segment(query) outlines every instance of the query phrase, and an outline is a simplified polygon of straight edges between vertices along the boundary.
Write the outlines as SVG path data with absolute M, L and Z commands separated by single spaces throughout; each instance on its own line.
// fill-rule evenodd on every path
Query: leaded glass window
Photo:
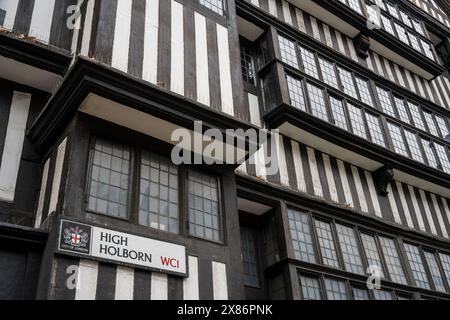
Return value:
M 301 80 L 295 78 L 290 76 L 291 75 L 287 75 L 287 82 L 291 105 L 303 111 L 306 111 L 306 107 L 305 102 L 303 91 L 303 86 Z
M 102 138 L 97 137 L 94 142 L 91 151 L 91 161 L 88 196 L 88 209 L 100 213 L 122 218 L 127 218 L 128 214 L 129 188 L 130 180 L 130 165 L 131 155 L 130 148 L 119 144 L 114 143 Z
M 281 54 L 282 61 L 288 64 L 293 67 L 298 69 L 298 61 L 296 49 L 296 46 L 294 42 L 289 40 L 286 38 L 279 35 L 278 37 L 279 41 L 279 45 Z
M 188 194 L 189 216 L 189 233 L 194 236 L 220 242 L 220 215 L 219 188 L 218 177 L 193 170 L 190 170 L 188 174 Z
M 388 270 L 392 281 L 403 284 L 407 284 L 407 282 L 404 271 L 396 245 L 394 240 L 383 237 L 379 238 L 384 255 Z
M 326 265 L 334 267 L 339 268 L 339 263 L 335 244 L 332 232 L 332 227 L 330 223 L 325 222 L 318 220 L 315 221 L 317 235 L 323 262 Z
M 354 229 L 349 227 L 338 224 L 336 224 L 336 228 L 342 253 L 345 266 L 347 271 L 355 273 L 364 274 L 364 270 L 356 238 Z
M 302 290 L 302 294 L 303 300 L 322 300 L 320 285 L 320 282 L 318 278 L 311 277 L 300 275 L 300 283 Z
M 325 286 L 328 300 L 347 300 L 349 299 L 346 285 L 346 282 L 329 278 L 325 278 Z
M 308 214 L 306 213 L 291 209 L 288 210 L 289 225 L 295 257 L 297 259 L 307 262 L 312 263 L 316 263 L 315 251 L 314 251 L 312 230 L 310 218 Z
M 405 249 L 412 272 L 415 281 L 417 286 L 424 289 L 430 289 L 428 278 L 426 274 L 421 255 L 420 256 L 419 247 L 415 246 L 405 243 L 404 245 Z
M 141 159 L 140 182 L 139 217 L 139 224 L 166 231 L 173 233 L 179 233 L 179 215 L 178 211 L 179 207 L 178 170 L 177 166 L 171 163 L 170 159 L 151 152 L 143 151 Z

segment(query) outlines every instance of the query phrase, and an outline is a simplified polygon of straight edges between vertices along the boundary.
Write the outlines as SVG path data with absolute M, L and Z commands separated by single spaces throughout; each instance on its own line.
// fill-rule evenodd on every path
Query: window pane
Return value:
M 403 22 L 404 23 L 411 28 L 413 27 L 411 20 L 408 15 L 408 14 L 401 10 L 400 11 L 400 15 Z
M 431 45 L 427 42 L 421 39 L 420 42 L 423 48 L 424 53 L 429 59 L 434 60 L 435 60 L 435 58 L 432 49 Z
M 325 278 L 325 286 L 327 294 L 327 299 L 330 300 L 348 300 L 348 295 L 347 291 L 346 284 L 344 281 L 336 280 L 328 278 Z
M 179 215 L 178 210 L 179 206 L 178 195 L 178 168 L 171 163 L 170 159 L 151 152 L 143 151 L 141 159 L 140 186 L 139 215 L 139 224 L 151 227 L 157 229 L 174 233 L 179 233 Z
M 302 86 L 302 82 L 299 80 L 290 76 L 291 75 L 287 75 L 287 79 L 289 94 L 291 102 L 291 105 L 303 111 L 306 111 L 306 109 L 303 91 Z
M 351 104 L 348 104 L 349 117 L 350 117 L 352 129 L 354 134 L 359 136 L 365 139 L 367 139 L 367 134 L 364 122 L 362 113 L 362 109 L 359 108 Z
M 278 37 L 282 61 L 292 66 L 293 67 L 298 69 L 298 62 L 296 50 L 294 42 L 287 39 L 279 35 Z
M 399 17 L 396 7 L 392 4 L 387 2 L 387 4 L 386 2 L 387 8 L 390 14 L 394 17 L 398 19 L 399 19 Z
M 223 5 L 223 0 L 200 0 L 200 4 L 221 15 L 223 15 L 224 10 Z
M 416 51 L 422 52 L 421 48 L 419 44 L 418 39 L 416 36 L 409 32 L 407 33 L 412 46 Z
M 450 255 L 439 253 L 439 255 L 442 265 L 445 275 L 445 276 L 447 280 L 447 283 L 450 287 Z
M 434 121 L 434 118 L 432 114 L 424 111 L 424 113 L 423 111 L 424 117 L 429 129 L 429 132 L 435 136 L 439 137 L 439 134 L 436 125 Z
M 401 120 L 409 124 L 411 124 L 407 111 L 405 105 L 404 100 L 397 97 L 394 97 L 395 107 L 396 105 Z
M 379 118 L 368 113 L 366 113 L 366 117 L 371 137 L 373 142 L 379 145 L 384 147 L 386 146 L 384 137 L 383 133 L 381 129 L 380 122 Z
M 438 157 L 445 173 L 450 173 L 450 162 L 445 149 L 447 148 L 442 145 L 435 143 L 435 147 Z
M 363 267 L 355 235 L 354 229 L 336 223 L 336 228 L 339 240 L 340 246 L 343 256 L 344 263 L 347 271 L 355 273 L 363 274 L 365 273 Z
M 358 288 L 353 287 L 352 290 L 354 299 L 357 300 L 369 300 L 369 295 L 368 290 L 364 289 Z
M 414 27 L 414 28 L 419 34 L 424 35 L 424 32 L 420 22 L 416 21 L 417 20 L 412 20 Z
M 328 121 L 328 117 L 327 110 L 325 104 L 324 98 L 323 91 L 322 89 L 308 83 L 307 86 L 309 95 L 311 110 L 313 115 L 325 121 Z
M 376 240 L 373 236 L 365 234 L 361 234 L 361 238 L 362 240 L 363 246 L 368 262 L 368 266 L 371 267 L 377 267 L 380 272 L 382 277 L 384 277 L 383 271 L 382 264 L 379 252 L 376 244 Z
M 423 157 L 417 140 L 417 136 L 412 132 L 408 130 L 404 130 L 405 135 L 411 154 L 412 158 L 415 160 L 423 163 Z
M 392 300 L 394 299 L 393 295 L 391 291 L 383 290 L 373 290 L 374 295 L 376 300 Z
M 300 283 L 302 290 L 303 300 L 322 300 L 320 286 L 319 279 L 317 278 L 309 277 L 301 275 L 300 276 Z
M 89 194 L 88 209 L 100 213 L 106 214 L 117 217 L 126 218 L 127 216 L 129 188 L 130 150 L 130 149 L 122 145 L 116 144 L 101 138 L 96 138 L 94 146 L 91 152 L 92 156 L 91 173 L 89 185 Z
M 408 36 L 406 34 L 406 30 L 400 25 L 394 22 L 395 30 L 397 30 L 398 37 L 400 40 L 408 45 L 409 45 Z
M 295 210 L 289 209 L 288 213 L 290 232 L 293 244 L 295 258 L 305 262 L 316 263 L 316 261 L 313 244 L 313 238 L 312 234 L 310 218 L 307 213 L 300 212 Z
M 359 92 L 360 93 L 361 101 L 367 104 L 368 105 L 373 107 L 373 101 L 372 96 L 370 92 L 369 85 L 368 81 L 362 79 L 358 77 L 356 77 L 356 81 Z
M 393 29 L 392 24 L 389 18 L 388 18 L 383 14 L 381 14 L 381 18 L 383 27 L 388 33 L 395 36 L 394 30 Z
M 258 287 L 260 284 L 259 276 L 259 272 L 256 241 L 256 234 L 255 230 L 245 227 L 241 226 L 241 249 L 244 271 L 244 285 L 249 286 Z
M 189 231 L 191 235 L 216 241 L 220 241 L 220 208 L 219 199 L 218 178 L 198 171 L 190 170 L 188 176 L 189 192 L 188 196 L 189 210 Z
M 313 52 L 309 50 L 302 47 L 300 47 L 301 57 L 302 57 L 303 65 L 305 73 L 315 78 L 319 78 L 318 73 L 315 57 Z
M 405 143 L 403 139 L 402 132 L 401 128 L 391 123 L 388 123 L 388 129 L 394 146 L 395 152 L 405 156 L 407 157 L 409 156 L 407 150 L 405 146 Z
M 408 106 L 410 110 L 414 123 L 415 126 L 420 129 L 424 131 L 426 131 L 425 127 L 421 114 L 419 106 L 410 102 L 408 102 Z
M 439 269 L 438 263 L 435 254 L 431 252 L 425 252 L 425 257 L 427 261 L 430 271 L 436 290 L 442 292 L 446 292 L 444 281 L 443 277 Z
M 316 226 L 316 230 L 319 244 L 322 256 L 323 262 L 326 265 L 334 267 L 339 268 L 339 261 L 338 261 L 336 249 L 332 233 L 331 224 L 317 220 L 315 222 Z
M 428 280 L 420 253 L 418 247 L 405 243 L 404 245 L 405 249 L 410 265 L 416 285 L 421 288 L 430 289 L 429 281 Z
M 436 168 L 438 167 L 438 164 L 431 146 L 432 144 L 432 142 L 428 140 L 421 138 L 422 144 L 428 163 L 431 167 Z
M 332 112 L 335 125 L 347 131 L 348 130 L 348 126 L 347 119 L 345 115 L 344 107 L 342 101 L 332 97 L 330 97 L 330 101 L 331 109 Z
M 392 281 L 403 284 L 407 284 L 406 278 L 404 272 L 396 245 L 395 244 L 394 240 L 388 238 L 380 237 L 380 242 L 384 255 L 389 273 L 391 277 Z
M 436 121 L 438 124 L 439 129 L 441 134 L 441 137 L 444 138 L 448 135 L 450 134 L 450 132 L 446 123 L 447 121 L 443 118 L 439 116 L 435 116 Z
M 339 74 L 342 86 L 345 93 L 356 99 L 358 98 L 355 85 L 352 74 L 348 71 L 342 68 L 338 67 Z
M 329 61 L 322 58 L 319 58 L 319 62 L 324 82 L 331 86 L 335 88 L 338 88 L 338 84 L 335 70 L 334 63 L 330 62 Z
M 254 62 L 252 54 L 250 49 L 245 46 L 245 45 L 241 44 L 241 60 L 242 74 L 244 81 L 249 83 L 253 85 L 255 84 L 255 79 Z
M 392 103 L 389 91 L 383 89 L 379 87 L 377 87 L 377 90 L 382 109 L 385 113 L 393 117 L 396 117 L 393 105 L 392 104 Z
M 355 11 L 360 14 L 362 14 L 362 11 L 359 0 L 348 0 L 350 8 L 351 8 Z

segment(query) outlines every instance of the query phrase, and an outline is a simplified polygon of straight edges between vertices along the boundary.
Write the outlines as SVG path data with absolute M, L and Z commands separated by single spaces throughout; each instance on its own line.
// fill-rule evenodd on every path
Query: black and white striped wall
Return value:
M 67 12 L 68 7 L 77 3 L 77 0 L 0 0 L 0 26 L 16 34 L 25 36 L 36 39 L 40 43 L 69 51 L 71 48 L 73 30 L 67 27 L 66 23 L 70 16 Z
M 80 55 L 88 56 L 122 71 L 186 97 L 197 101 L 227 114 L 244 120 L 248 118 L 247 113 L 240 102 L 242 83 L 239 64 L 231 64 L 231 61 L 239 61 L 239 49 L 234 44 L 238 42 L 234 24 L 225 17 L 220 16 L 202 6 L 196 1 L 156 0 L 112 0 L 108 1 L 94 0 L 86 0 L 87 4 L 81 23 L 81 32 L 76 35 Z M 229 12 L 235 7 L 228 7 Z M 235 17 L 231 12 L 228 16 Z
M 409 70 L 370 50 L 369 51 L 369 58 L 365 60 L 357 56 L 352 39 L 330 26 L 296 7 L 292 4 L 285 0 L 245 0 L 256 6 L 315 39 L 325 45 L 335 50 L 339 53 L 362 65 L 377 74 L 430 101 L 446 109 L 450 109 L 450 82 L 448 78 L 441 76 L 429 81 Z
M 48 292 L 48 299 L 79 300 L 198 300 L 228 300 L 227 273 L 226 264 L 216 261 L 208 261 L 196 256 L 188 256 L 189 277 L 185 278 L 112 264 L 77 258 L 58 256 L 53 261 L 51 279 L 51 286 Z
M 450 200 L 441 196 L 395 180 L 388 187 L 389 195 L 385 197 L 379 195 L 376 190 L 372 173 L 286 137 L 282 137 L 276 146 L 279 169 L 279 174 L 267 175 L 267 169 L 269 163 L 263 147 L 255 156 L 254 164 L 246 163 L 238 168 L 238 172 L 281 186 L 344 206 L 359 213 L 396 224 L 407 228 L 439 237 L 449 239 L 450 231 Z

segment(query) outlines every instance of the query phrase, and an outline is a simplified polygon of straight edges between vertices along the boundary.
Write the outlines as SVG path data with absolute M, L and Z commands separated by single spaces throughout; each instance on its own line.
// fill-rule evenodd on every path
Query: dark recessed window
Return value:
M 128 214 L 128 204 L 130 175 L 130 167 L 131 153 L 129 148 L 125 146 L 111 142 L 101 138 L 96 138 L 91 149 L 91 159 L 88 192 L 88 210 L 116 217 L 127 218 Z
M 256 231 L 253 229 L 241 226 L 241 250 L 244 272 L 244 284 L 247 286 L 256 287 L 260 287 L 259 268 L 257 250 L 256 235 Z
M 188 194 L 189 216 L 189 233 L 194 236 L 214 241 L 220 241 L 220 231 L 219 233 L 220 219 L 219 190 L 218 177 L 194 170 L 190 170 L 188 174 Z
M 241 48 L 241 58 L 242 74 L 244 81 L 250 84 L 255 85 L 255 72 L 253 55 L 251 50 L 243 44 L 241 42 L 240 50 Z
M 140 183 L 139 218 L 139 224 L 166 231 L 173 233 L 179 233 L 179 219 L 178 210 L 179 206 L 178 195 L 178 167 L 172 164 L 170 159 L 154 153 L 143 151 L 141 159 Z
M 224 11 L 224 7 L 223 0 L 199 0 L 200 4 L 215 12 L 220 15 L 223 15 Z

